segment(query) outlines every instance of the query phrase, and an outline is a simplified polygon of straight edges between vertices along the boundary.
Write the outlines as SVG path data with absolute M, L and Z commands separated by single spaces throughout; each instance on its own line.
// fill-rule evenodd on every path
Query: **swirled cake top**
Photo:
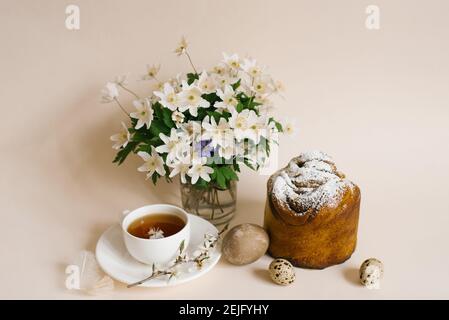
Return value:
M 317 211 L 324 207 L 337 207 L 340 202 L 345 191 L 349 188 L 353 188 L 354 184 L 350 181 L 346 179 L 344 174 L 338 171 L 332 158 L 325 153 L 320 151 L 313 151 L 300 154 L 299 156 L 292 159 L 286 167 L 278 171 L 272 178 L 273 184 L 271 196 L 275 198 L 276 202 L 285 209 L 294 211 L 295 215 L 302 216 L 306 214 L 315 215 Z

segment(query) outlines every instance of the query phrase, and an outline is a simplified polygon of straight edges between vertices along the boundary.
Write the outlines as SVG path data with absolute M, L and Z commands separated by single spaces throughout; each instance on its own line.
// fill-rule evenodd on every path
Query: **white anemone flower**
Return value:
M 136 109 L 136 112 L 131 112 L 130 117 L 138 120 L 135 129 L 139 129 L 145 125 L 146 125 L 147 129 L 149 129 L 152 121 L 153 119 L 153 110 L 148 99 L 145 99 L 141 100 L 137 100 L 133 101 L 133 104 Z
M 253 141 L 257 144 L 260 142 L 261 137 L 267 138 L 271 131 L 271 130 L 268 126 L 268 122 L 266 117 L 262 116 L 256 117 L 256 120 L 249 126 L 247 137 Z
M 118 150 L 123 147 L 124 148 L 125 148 L 130 140 L 131 136 L 131 135 L 127 127 L 123 121 L 122 124 L 122 129 L 119 133 L 115 134 L 110 137 L 111 141 L 115 142 L 114 146 L 113 144 L 113 149 Z
M 159 156 L 159 155 L 154 148 L 155 147 L 151 147 L 151 154 L 142 151 L 138 152 L 138 155 L 145 161 L 143 165 L 138 168 L 137 170 L 141 172 L 147 172 L 147 179 L 151 177 L 155 171 L 156 172 L 160 175 L 164 176 L 166 172 L 164 167 L 164 163 L 162 157 Z
M 120 86 L 124 86 L 124 85 L 128 84 L 128 75 L 124 74 L 126 75 L 117 76 L 115 77 L 114 82 L 116 84 Z
M 257 64 L 256 60 L 254 59 L 244 59 L 244 61 L 242 65 L 242 69 L 248 74 L 252 77 L 257 77 L 261 75 L 261 69 Z
M 202 127 L 205 129 L 201 139 L 206 140 L 211 140 L 211 146 L 215 148 L 217 146 L 226 146 L 230 145 L 233 141 L 233 133 L 230 126 L 228 121 L 224 118 L 220 118 L 218 125 L 214 117 L 210 117 L 210 123 L 209 120 L 209 116 L 206 116 L 202 123 Z
M 257 121 L 257 117 L 256 113 L 252 110 L 246 109 L 239 113 L 235 111 L 233 112 L 231 117 L 229 120 L 230 127 L 234 129 L 234 134 L 237 141 L 240 141 L 246 138 L 252 138 L 251 128 Z
M 232 144 L 225 146 L 220 146 L 218 149 L 218 155 L 226 160 L 230 160 L 235 154 L 235 146 Z
M 263 114 L 267 114 L 273 111 L 274 110 L 274 106 L 273 101 L 269 99 L 270 95 L 271 94 L 256 94 L 254 98 L 254 101 L 260 104 L 258 108 L 260 113 Z
M 219 112 L 226 111 L 232 113 L 232 112 L 235 108 L 235 107 L 238 103 L 237 99 L 235 97 L 235 93 L 231 85 L 226 85 L 223 92 L 221 89 L 217 89 L 217 94 L 220 98 L 223 101 L 215 103 L 214 106 Z
M 107 82 L 105 86 L 101 91 L 102 96 L 101 97 L 101 102 L 104 103 L 109 103 L 115 100 L 119 95 L 118 89 L 116 84 L 113 82 Z
M 195 117 L 198 115 L 198 108 L 210 108 L 210 103 L 206 100 L 201 97 L 202 93 L 200 89 L 193 83 L 190 85 L 187 84 L 187 82 L 183 81 L 182 92 L 180 93 L 181 97 L 180 107 L 178 107 L 179 111 L 183 112 L 188 110 L 191 115 Z
M 184 134 L 187 140 L 192 143 L 197 141 L 201 138 L 202 130 L 201 122 L 197 121 L 189 121 L 186 123 L 184 123 L 179 126 L 179 130 L 180 128 Z
M 257 95 L 264 95 L 268 94 L 273 93 L 274 89 L 274 82 L 270 76 L 266 75 L 261 75 L 263 76 L 255 77 L 251 88 L 256 94 Z
M 179 92 L 181 90 L 182 80 L 183 75 L 180 73 L 179 73 L 175 76 L 177 77 L 171 78 L 168 81 L 168 82 L 175 90 L 175 92 Z
M 188 44 L 184 36 L 183 36 L 180 41 L 174 52 L 179 56 L 185 53 L 187 48 Z
M 171 110 L 171 111 L 175 111 L 177 108 L 179 103 L 179 99 L 177 94 L 174 89 L 170 84 L 171 83 L 164 83 L 163 90 L 163 92 L 159 91 L 154 91 L 154 95 L 160 98 L 160 103 L 165 107 Z
M 165 83 L 161 81 L 158 81 L 154 82 L 152 86 L 151 87 L 151 88 L 153 92 L 156 91 L 163 91 L 164 89 L 164 85 Z
M 161 140 L 165 143 L 157 147 L 156 150 L 159 153 L 167 153 L 167 160 L 170 160 L 178 156 L 178 152 L 182 153 L 183 146 L 187 145 L 186 141 L 185 134 L 182 132 L 178 134 L 176 129 L 172 128 L 169 136 L 164 135 L 166 134 L 160 133 L 159 136 Z
M 278 93 L 283 92 L 285 91 L 285 87 L 283 83 L 280 81 L 278 80 L 273 82 L 274 91 Z
M 185 118 L 184 114 L 178 111 L 174 111 L 171 116 L 172 121 L 174 121 L 176 125 L 177 126 L 178 126 L 183 123 Z
M 187 173 L 190 168 L 190 162 L 188 157 L 181 157 L 183 158 L 172 159 L 174 160 L 168 162 L 167 165 L 172 169 L 170 173 L 169 177 L 172 178 L 179 174 L 182 183 L 187 183 L 186 176 Z
M 260 77 L 255 79 L 253 84 L 252 86 L 252 90 L 257 93 L 255 94 L 262 95 L 268 92 L 268 83 L 261 78 Z
M 228 75 L 222 75 L 224 76 L 218 75 L 215 76 L 215 81 L 217 85 L 217 87 L 224 88 L 228 85 L 231 85 L 237 82 L 238 80 L 238 78 Z
M 210 167 L 206 166 L 201 163 L 195 163 L 189 170 L 187 174 L 191 177 L 191 183 L 194 184 L 201 178 L 205 181 L 208 182 L 211 180 L 210 176 L 214 171 L 214 169 Z
M 214 92 L 216 88 L 216 84 L 215 83 L 214 78 L 209 76 L 206 71 L 203 71 L 200 76 L 197 82 L 197 87 L 204 93 L 210 93 Z
M 161 66 L 159 65 L 147 65 L 146 67 L 147 69 L 147 73 L 142 76 L 142 80 L 149 80 L 156 79 L 156 75 L 159 73 Z
M 280 123 L 282 124 L 283 132 L 290 136 L 296 136 L 298 129 L 297 131 L 296 121 L 293 119 L 288 118 Z
M 239 56 L 236 54 L 228 55 L 227 53 L 223 53 L 224 61 L 224 63 L 230 67 L 231 68 L 235 70 L 240 68 L 241 64 Z
M 222 63 L 216 65 L 212 70 L 213 73 L 220 76 L 224 76 L 228 71 L 228 68 L 226 64 Z

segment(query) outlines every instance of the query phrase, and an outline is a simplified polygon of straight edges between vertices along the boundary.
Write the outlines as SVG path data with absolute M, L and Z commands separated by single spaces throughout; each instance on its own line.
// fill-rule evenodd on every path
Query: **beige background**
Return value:
M 363 194 L 358 247 L 352 258 L 344 264 L 321 271 L 297 270 L 297 280 L 291 287 L 279 287 L 268 281 L 264 271 L 271 260 L 268 256 L 249 266 L 235 267 L 222 262 L 211 272 L 199 280 L 178 287 L 165 289 L 125 289 L 120 285 L 111 298 L 161 299 L 232 298 L 348 298 L 367 299 L 390 298 L 449 298 L 449 205 L 448 197 L 449 43 L 448 1 L 255 1 L 43 1 L 2 1 L 0 5 L 1 180 L 0 185 L 2 228 L 0 242 L 0 298 L 87 298 L 64 288 L 64 268 L 83 248 L 92 250 L 100 234 L 115 221 L 122 210 L 158 202 L 179 203 L 178 185 L 162 184 L 152 187 L 136 169 L 140 161 L 133 157 L 119 169 L 111 163 L 114 154 L 108 137 L 120 128 L 122 114 L 115 106 L 98 104 L 100 87 L 116 75 L 128 72 L 137 75 L 144 71 L 145 63 L 162 63 L 161 78 L 189 70 L 185 59 L 176 57 L 172 52 L 181 35 L 186 35 L 191 45 L 191 55 L 198 66 L 209 67 L 219 59 L 222 51 L 250 54 L 270 67 L 272 74 L 286 84 L 285 100 L 278 100 L 277 115 L 295 117 L 300 129 L 298 137 L 282 139 L 279 158 L 281 166 L 300 152 L 309 149 L 321 149 L 333 155 L 342 170 L 361 187 Z M 235 221 L 262 223 L 266 177 L 245 170 L 239 183 L 238 215 Z M 381 290 L 366 290 L 357 284 L 355 271 L 364 259 L 373 256 L 385 262 L 386 273 Z M 81 30 L 69 31 L 64 27 L 65 6 L 70 3 L 79 4 L 81 11 Z M 365 7 L 374 3 L 381 8 L 381 29 L 373 32 L 365 28 Z

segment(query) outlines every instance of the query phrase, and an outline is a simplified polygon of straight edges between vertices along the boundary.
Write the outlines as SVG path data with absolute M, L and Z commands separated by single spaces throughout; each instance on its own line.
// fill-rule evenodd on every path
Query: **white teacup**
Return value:
M 173 260 L 176 256 L 179 250 L 180 244 L 184 241 L 185 248 L 187 247 L 190 239 L 190 223 L 188 214 L 182 209 L 173 205 L 161 204 L 157 204 L 153 205 L 148 205 L 137 209 L 129 213 L 122 221 L 122 228 L 126 247 L 131 256 L 142 263 L 149 264 L 157 263 L 158 264 L 164 264 Z M 174 215 L 180 218 L 184 221 L 185 225 L 180 231 L 168 237 L 156 239 L 147 239 L 136 237 L 128 232 L 128 228 L 130 224 L 141 217 L 153 214 L 162 214 L 160 213 Z

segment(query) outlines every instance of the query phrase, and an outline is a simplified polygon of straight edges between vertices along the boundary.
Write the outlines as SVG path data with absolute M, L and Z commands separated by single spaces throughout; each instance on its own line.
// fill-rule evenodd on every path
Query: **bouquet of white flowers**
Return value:
M 187 43 L 183 38 L 175 51 L 179 56 L 186 55 L 194 71 L 162 82 L 158 80 L 159 66 L 148 66 L 147 72 L 141 79 L 155 81 L 157 89 L 145 97 L 140 97 L 126 86 L 125 77 L 119 77 L 113 82 L 108 82 L 103 90 L 102 98 L 104 102 L 116 102 L 130 119 L 130 126 L 122 123 L 123 131 L 110 137 L 115 143 L 113 147 L 118 150 L 114 162 L 121 164 L 131 152 L 138 154 L 145 161 L 138 169 L 155 183 L 161 177 L 165 177 L 168 181 L 179 174 L 182 183 L 192 185 L 198 190 L 214 188 L 220 190 L 227 190 L 233 181 L 238 180 L 239 164 L 244 164 L 252 169 L 257 170 L 264 165 L 269 156 L 271 143 L 277 143 L 278 133 L 283 131 L 282 125 L 268 114 L 273 105 L 270 97 L 281 90 L 281 84 L 275 81 L 252 58 L 240 59 L 237 54 L 230 55 L 224 54 L 224 60 L 210 70 L 198 72 L 193 64 L 187 49 Z M 119 102 L 119 88 L 135 96 L 133 103 L 135 110 L 129 113 Z

